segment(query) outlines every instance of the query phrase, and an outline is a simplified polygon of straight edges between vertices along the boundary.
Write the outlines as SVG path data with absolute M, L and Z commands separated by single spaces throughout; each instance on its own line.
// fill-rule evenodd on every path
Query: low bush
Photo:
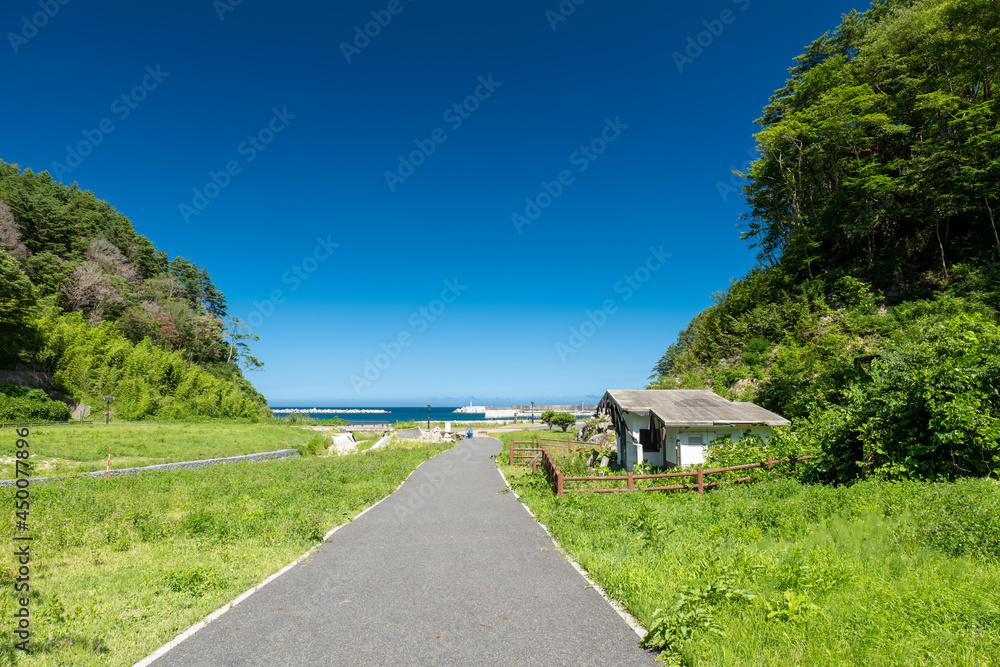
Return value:
M 994 592 L 1000 584 L 1000 487 L 989 479 L 967 479 L 953 483 L 869 480 L 849 486 L 808 485 L 789 477 L 754 484 L 723 487 L 702 496 L 690 491 L 607 494 L 572 493 L 556 499 L 544 475 L 505 465 L 505 454 L 497 458 L 517 493 L 574 559 L 650 631 L 644 643 L 663 652 L 663 660 L 673 665 L 901 665 L 905 664 L 990 665 L 1000 662 L 1000 602 Z
M 310 438 L 307 443 L 296 447 L 299 452 L 300 456 L 315 456 L 325 454 L 331 442 L 325 436 L 317 434 Z
M 45 392 L 39 389 L 29 389 L 19 386 L 0 383 L 0 422 L 64 421 L 70 420 L 71 416 L 69 409 L 64 403 L 50 399 Z

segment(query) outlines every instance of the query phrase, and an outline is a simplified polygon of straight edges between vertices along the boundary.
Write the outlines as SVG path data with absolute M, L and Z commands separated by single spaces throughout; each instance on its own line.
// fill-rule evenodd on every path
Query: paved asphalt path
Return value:
M 637 635 L 556 549 L 541 527 L 507 489 L 490 456 L 499 452 L 500 442 L 491 438 L 472 438 L 422 464 L 396 493 L 355 521 L 341 528 L 311 556 L 153 662 L 153 667 L 205 665 L 574 665 L 655 666 L 655 654 L 639 648 Z

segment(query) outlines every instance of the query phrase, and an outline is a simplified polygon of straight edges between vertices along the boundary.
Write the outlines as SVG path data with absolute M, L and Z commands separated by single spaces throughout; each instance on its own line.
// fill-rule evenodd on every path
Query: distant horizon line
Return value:
M 426 409 L 427 402 L 410 403 L 386 401 L 381 403 L 367 403 L 361 404 L 346 402 L 326 402 L 284 401 L 280 403 L 269 403 L 269 409 L 307 409 L 311 408 L 324 409 L 340 408 L 345 409 L 383 409 L 393 407 L 417 408 Z M 470 403 L 448 403 L 442 402 L 438 404 L 431 403 L 432 408 L 453 408 L 473 406 L 494 407 L 504 407 L 518 405 L 530 405 L 532 401 L 498 401 L 480 402 L 474 401 Z M 599 398 L 574 401 L 568 400 L 557 400 L 534 401 L 535 405 L 595 405 L 599 403 Z

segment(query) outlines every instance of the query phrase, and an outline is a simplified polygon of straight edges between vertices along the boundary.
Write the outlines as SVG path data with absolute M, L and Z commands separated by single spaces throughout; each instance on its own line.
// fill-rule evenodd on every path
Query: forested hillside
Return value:
M 203 415 L 257 417 L 269 414 L 265 400 L 244 377 L 242 371 L 262 366 L 249 352 L 245 325 L 227 315 L 225 295 L 215 286 L 207 270 L 182 257 L 169 258 L 136 230 L 127 218 L 92 193 L 53 181 L 45 171 L 39 174 L 0 161 L 0 368 L 52 372 L 55 388 L 78 401 L 100 406 L 102 395 L 116 395 L 115 409 L 122 417 L 136 419 L 148 415 L 173 416 Z
M 779 445 L 821 454 L 818 475 L 844 481 L 863 475 L 942 477 L 1000 474 L 1000 240 L 995 213 L 1000 205 L 1000 107 L 996 95 L 1000 63 L 1000 5 L 991 0 L 889 0 L 875 2 L 868 12 L 846 15 L 838 29 L 817 39 L 796 59 L 786 86 L 774 93 L 758 122 L 757 157 L 746 174 L 743 236 L 757 252 L 758 266 L 693 320 L 655 366 L 650 388 L 710 388 L 729 398 L 754 401 L 793 420 L 794 432 L 777 437 Z

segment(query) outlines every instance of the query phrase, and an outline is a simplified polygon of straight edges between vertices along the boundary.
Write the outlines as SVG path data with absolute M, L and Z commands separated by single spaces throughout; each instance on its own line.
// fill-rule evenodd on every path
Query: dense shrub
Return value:
M 270 416 L 265 399 L 241 376 L 223 379 L 186 360 L 181 352 L 166 350 L 145 339 L 136 345 L 125 338 L 116 323 L 104 322 L 95 327 L 88 325 L 79 313 L 50 315 L 44 321 L 48 348 L 53 350 L 57 359 L 53 381 L 59 389 L 92 404 L 100 404 L 102 395 L 116 396 L 113 410 L 121 419 L 134 420 L 149 416 L 176 418 L 199 416 L 259 418 Z
M 719 488 L 702 496 L 692 492 L 554 495 L 543 475 L 506 468 L 515 491 L 597 583 L 650 630 L 643 644 L 666 652 L 662 657 L 671 665 L 808 665 L 993 664 L 1000 656 L 1000 612 L 994 592 L 1000 584 L 1000 488 L 993 480 L 965 479 L 955 483 L 939 482 L 867 480 L 848 486 L 806 484 L 790 479 Z
M 69 409 L 64 403 L 50 399 L 43 391 L 38 389 L 32 390 L 18 386 L 0 383 L 0 422 L 59 421 L 69 420 L 71 416 Z
M 325 454 L 330 443 L 328 439 L 322 435 L 318 434 L 310 438 L 306 444 L 296 447 L 301 456 L 315 456 Z

